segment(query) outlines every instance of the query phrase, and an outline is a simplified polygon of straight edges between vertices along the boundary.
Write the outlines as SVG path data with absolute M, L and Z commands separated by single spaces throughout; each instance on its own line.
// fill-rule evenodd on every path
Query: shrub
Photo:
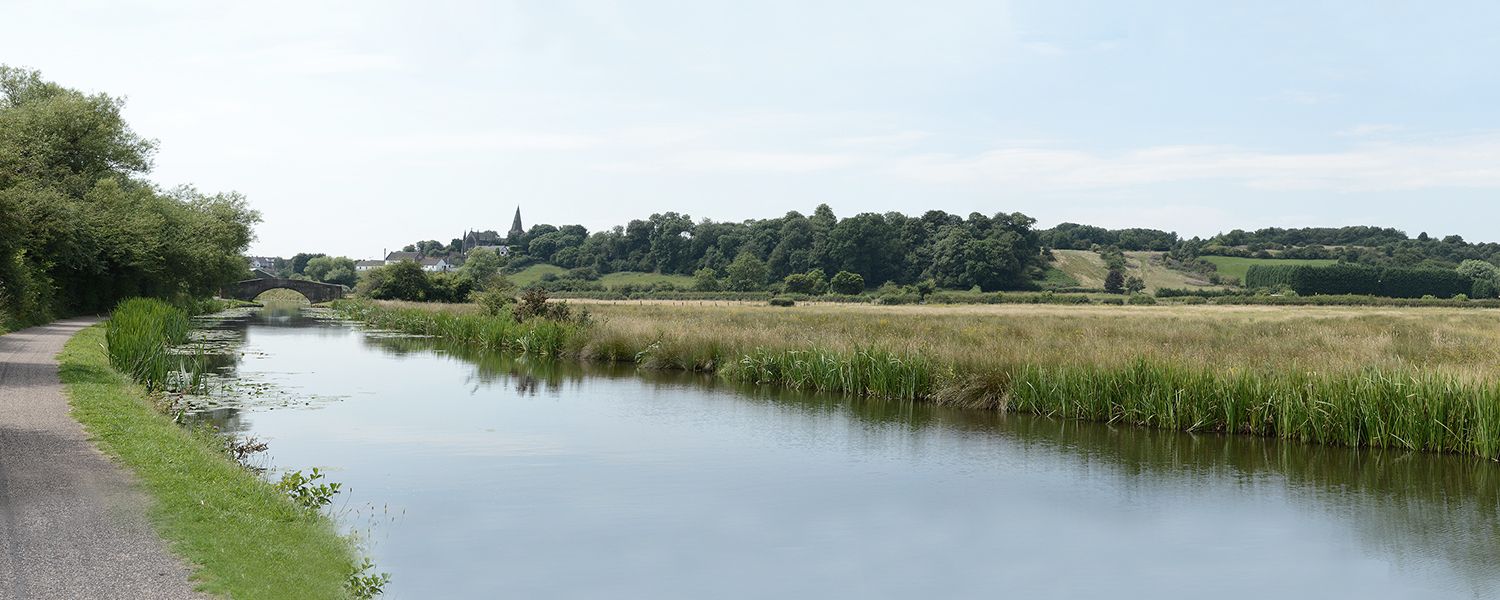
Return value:
M 1127 303 L 1131 305 L 1157 305 L 1157 300 L 1152 296 L 1144 294 L 1134 294 L 1128 297 Z
M 795 305 L 795 300 L 787 297 L 774 297 L 769 300 L 769 306 L 784 307 L 790 307 Z
M 493 316 L 503 315 L 516 300 L 513 294 L 513 289 L 496 288 L 474 294 L 474 299 L 484 313 Z
M 807 274 L 799 273 L 794 273 L 785 277 L 783 281 L 783 288 L 788 293 L 792 293 L 809 294 L 813 293 L 813 284 Z
M 1099 304 L 1108 305 L 1114 305 L 1123 306 L 1125 302 L 1124 298 L 1102 298 L 1098 300 Z
M 850 295 L 859 294 L 863 292 L 865 288 L 865 282 L 863 276 L 847 271 L 840 271 L 830 280 L 829 288 L 832 293 Z

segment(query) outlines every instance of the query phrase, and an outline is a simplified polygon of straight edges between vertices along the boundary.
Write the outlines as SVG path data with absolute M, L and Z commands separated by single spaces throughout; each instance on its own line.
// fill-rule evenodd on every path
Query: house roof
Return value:
M 361 260 L 356 262 L 356 266 L 383 266 L 385 263 L 385 261 L 379 260 Z
M 416 261 L 421 259 L 421 255 L 416 252 L 391 252 L 386 256 L 385 261 L 400 261 L 407 260 Z
M 441 264 L 447 264 L 445 260 L 441 258 L 427 257 L 429 258 L 423 258 L 419 260 L 419 264 L 426 266 L 433 266 Z

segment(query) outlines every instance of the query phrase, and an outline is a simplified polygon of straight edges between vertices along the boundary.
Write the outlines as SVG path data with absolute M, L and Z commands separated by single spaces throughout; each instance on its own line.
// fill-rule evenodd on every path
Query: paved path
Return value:
M 0 336 L 0 599 L 174 599 L 203 598 L 192 592 L 185 563 L 171 554 L 151 527 L 146 515 L 147 498 L 131 477 L 90 443 L 81 425 L 68 416 L 69 406 L 58 378 L 56 355 L 70 336 L 98 319 L 69 319 Z

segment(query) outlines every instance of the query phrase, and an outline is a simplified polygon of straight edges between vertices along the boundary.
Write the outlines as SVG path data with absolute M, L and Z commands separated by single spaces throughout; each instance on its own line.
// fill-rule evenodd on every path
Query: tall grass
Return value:
M 186 311 L 160 300 L 149 298 L 135 298 L 122 301 L 111 314 L 106 331 L 106 347 L 111 366 L 124 373 L 151 391 L 195 387 L 202 382 L 203 362 L 199 355 L 174 351 L 174 347 L 186 343 L 191 325 Z
M 572 353 L 581 340 L 582 326 L 576 323 L 534 319 L 519 322 L 507 315 L 497 317 L 478 313 L 463 313 L 425 310 L 420 308 L 389 308 L 363 302 L 340 301 L 334 303 L 334 309 L 344 317 L 369 324 L 376 328 L 444 338 L 483 350 L 555 357 Z
M 789 310 L 755 307 L 596 305 L 593 312 L 600 320 L 589 327 L 566 326 L 543 354 L 635 363 L 648 368 L 711 371 L 736 382 L 982 409 L 1011 411 L 1183 431 L 1261 435 L 1323 444 L 1462 453 L 1500 459 L 1500 377 L 1490 376 L 1497 364 L 1491 331 L 1500 331 L 1500 316 L 1478 313 L 1337 309 L 1144 308 L 1132 311 L 1085 308 L 1017 308 L 999 314 L 956 309 L 830 307 Z M 442 337 L 492 350 L 531 351 L 514 340 L 527 328 L 560 326 L 485 317 L 464 307 L 394 307 L 352 302 L 347 314 L 380 327 Z M 484 335 L 486 326 L 507 333 Z

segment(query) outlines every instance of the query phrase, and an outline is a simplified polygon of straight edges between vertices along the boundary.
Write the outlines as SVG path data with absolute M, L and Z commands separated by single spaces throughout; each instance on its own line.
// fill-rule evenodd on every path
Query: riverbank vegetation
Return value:
M 0 327 L 12 329 L 47 322 L 58 316 L 106 312 L 124 297 L 143 296 L 165 297 L 183 304 L 212 295 L 223 283 L 243 278 L 247 266 L 241 254 L 252 238 L 251 227 L 260 219 L 239 194 L 206 194 L 190 187 L 162 189 L 146 179 L 156 144 L 133 131 L 121 116 L 122 100 L 103 94 L 87 94 L 43 80 L 40 73 L 0 66 Z
M 589 303 L 590 323 L 558 324 L 544 353 L 590 360 L 633 362 L 645 367 L 717 372 L 726 379 L 767 385 L 1200 432 L 1244 433 L 1338 445 L 1388 447 L 1500 457 L 1500 379 L 1491 374 L 1500 363 L 1500 312 L 1427 309 L 1190 306 L 1140 307 L 1022 305 L 886 307 L 873 305 L 799 305 L 793 308 L 660 302 L 656 303 Z M 483 316 L 474 306 L 345 302 L 338 309 L 378 327 L 465 340 L 486 326 L 515 332 L 514 318 Z
M 298 598 L 349 598 L 351 581 L 366 576 L 355 561 L 351 542 L 338 534 L 330 519 L 315 510 L 299 507 L 273 485 L 226 455 L 222 438 L 213 432 L 184 428 L 159 409 L 147 389 L 111 367 L 111 356 L 130 354 L 108 347 L 106 325 L 86 329 L 69 342 L 60 356 L 60 372 L 71 399 L 74 414 L 101 449 L 131 470 L 154 499 L 150 514 L 157 529 L 175 552 L 196 566 L 195 576 L 202 591 L 235 599 L 282 599 L 292 590 Z M 151 326 L 143 315 L 136 315 L 136 334 Z M 163 332 L 176 327 L 164 322 L 156 326 Z M 155 306 L 153 314 L 166 314 L 167 307 Z

